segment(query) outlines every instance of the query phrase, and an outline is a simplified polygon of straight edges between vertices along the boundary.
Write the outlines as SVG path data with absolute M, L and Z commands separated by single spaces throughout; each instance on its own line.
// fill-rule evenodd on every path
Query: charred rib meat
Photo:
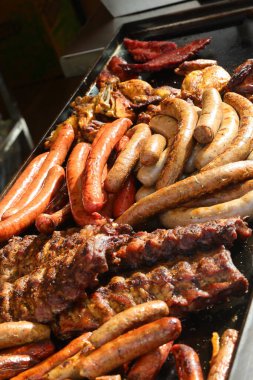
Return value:
M 179 316 L 187 312 L 197 311 L 222 300 L 231 295 L 240 295 L 247 291 L 248 285 L 248 281 L 237 269 L 234 265 L 231 259 L 230 252 L 221 246 L 215 250 L 205 254 L 201 253 L 197 254 L 194 258 L 183 259 L 171 266 L 167 264 L 159 266 L 146 273 L 141 272 L 137 272 L 128 278 L 118 276 L 111 279 L 107 286 L 98 288 L 96 292 L 88 296 L 83 297 L 82 301 L 70 310 L 64 313 L 59 317 L 58 324 L 55 328 L 57 333 L 63 336 L 68 336 L 74 333 L 85 330 L 89 331 L 96 328 L 114 315 L 132 306 L 151 300 L 162 300 L 166 302 L 170 309 L 170 315 Z
M 46 241 L 42 249 L 36 253 L 32 247 L 28 248 L 29 244 L 24 244 L 25 255 L 14 255 L 13 245 L 7 246 L 1 251 L 0 264 L 3 263 L 0 284 L 0 320 L 5 321 L 22 319 L 31 321 L 46 322 L 50 321 L 59 313 L 71 306 L 73 302 L 80 298 L 86 288 L 92 288 L 96 283 L 97 276 L 105 272 L 119 270 L 137 268 L 144 265 L 150 265 L 165 260 L 172 262 L 178 254 L 191 254 L 200 249 L 217 246 L 224 244 L 228 246 L 239 236 L 246 237 L 250 236 L 250 230 L 240 217 L 197 225 L 192 225 L 172 230 L 157 230 L 151 233 L 144 232 L 134 233 L 131 227 L 127 225 L 107 224 L 101 227 L 89 226 L 83 229 L 77 229 L 73 231 L 55 232 L 50 240 Z M 35 247 L 36 239 L 30 239 Z M 22 244 L 19 240 L 19 250 L 22 250 Z M 12 270 L 13 267 L 18 269 Z

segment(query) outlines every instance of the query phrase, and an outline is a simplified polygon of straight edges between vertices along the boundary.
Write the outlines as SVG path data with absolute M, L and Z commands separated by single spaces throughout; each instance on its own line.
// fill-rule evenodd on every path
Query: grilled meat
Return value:
M 41 251 L 35 252 L 36 238 L 31 238 L 31 247 L 29 247 L 29 237 L 25 238 L 24 246 L 19 241 L 19 248 L 13 249 L 16 239 L 1 250 L 0 261 L 0 267 L 2 266 L 0 293 L 0 321 L 21 320 L 19 319 L 42 322 L 47 322 L 53 320 L 54 316 L 71 306 L 74 301 L 80 298 L 86 288 L 92 288 L 96 283 L 98 274 L 108 271 L 137 268 L 144 265 L 150 265 L 163 260 L 173 261 L 178 254 L 192 254 L 195 250 L 224 244 L 228 246 L 239 236 L 246 238 L 251 232 L 244 221 L 239 218 L 232 218 L 227 220 L 216 221 L 198 225 L 196 224 L 177 228 L 173 230 L 157 230 L 151 233 L 144 232 L 134 233 L 129 225 L 106 224 L 101 227 L 93 226 L 61 232 L 55 232 L 51 239 L 47 240 Z M 16 255 L 15 252 L 23 250 L 26 254 Z
M 253 99 L 253 59 L 248 59 L 235 69 L 231 78 L 227 85 L 226 90 L 227 91 L 233 91 L 238 93 L 246 97 L 252 101 Z
M 124 38 L 124 44 L 127 49 L 131 55 L 132 55 L 134 60 L 138 62 L 145 62 L 158 57 L 160 55 L 166 52 L 168 52 L 176 48 L 177 46 L 174 42 L 168 41 L 146 41 L 132 40 L 128 38 Z
M 111 279 L 108 285 L 97 289 L 94 293 L 89 296 L 83 296 L 83 299 L 74 307 L 60 315 L 58 322 L 53 326 L 57 334 L 65 337 L 84 330 L 89 331 L 98 327 L 114 315 L 132 306 L 151 300 L 162 300 L 166 302 L 170 309 L 170 315 L 179 316 L 189 312 L 197 311 L 221 301 L 231 295 L 240 295 L 247 291 L 248 287 L 248 281 L 237 269 L 234 265 L 231 259 L 230 253 L 222 246 L 208 253 L 199 253 L 192 258 L 184 258 L 172 265 L 165 264 L 157 267 L 146 273 L 141 272 L 137 272 L 128 278 L 118 276 Z
M 193 71 L 198 70 L 202 70 L 207 67 L 215 65 L 217 65 L 217 61 L 216 60 L 206 59 L 196 59 L 198 60 L 185 61 L 181 64 L 174 71 L 176 74 L 184 76 L 188 74 Z

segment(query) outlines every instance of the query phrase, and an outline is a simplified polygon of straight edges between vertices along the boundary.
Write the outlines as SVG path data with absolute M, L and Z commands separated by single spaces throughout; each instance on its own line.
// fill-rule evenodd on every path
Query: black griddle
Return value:
M 253 57 L 253 1 L 240 0 L 211 5 L 206 5 L 200 8 L 133 23 L 123 25 L 114 38 L 106 48 L 99 59 L 81 83 L 71 98 L 23 166 L 4 191 L 9 189 L 19 174 L 30 161 L 43 150 L 45 139 L 57 125 L 66 119 L 71 113 L 70 103 L 77 96 L 87 94 L 93 95 L 98 92 L 94 83 L 97 76 L 113 55 L 120 55 L 131 63 L 131 59 L 122 43 L 124 37 L 145 40 L 173 40 L 180 46 L 191 40 L 208 37 L 212 37 L 211 43 L 197 55 L 202 58 L 216 59 L 221 66 L 231 73 L 233 69 L 245 60 Z M 244 296 L 191 315 L 183 321 L 183 332 L 179 341 L 190 345 L 199 353 L 204 372 L 208 373 L 211 350 L 211 344 L 210 340 L 212 332 L 216 331 L 221 334 L 228 328 L 234 328 L 240 330 L 240 340 L 231 370 L 229 380 L 253 380 L 253 305 L 252 301 L 253 265 L 253 237 L 244 242 L 237 242 L 232 250 L 233 261 L 238 268 L 248 279 L 250 283 L 249 292 Z M 149 81 L 153 86 L 168 85 L 179 87 L 182 79 L 174 74 L 172 70 L 164 70 L 158 73 L 146 74 L 141 75 L 143 79 Z M 160 373 L 159 379 L 169 380 L 178 379 L 170 358 Z

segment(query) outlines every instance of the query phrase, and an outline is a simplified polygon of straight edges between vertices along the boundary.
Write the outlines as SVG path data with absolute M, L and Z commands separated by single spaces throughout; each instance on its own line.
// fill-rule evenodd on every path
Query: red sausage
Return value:
M 51 214 L 59 210 L 65 206 L 69 201 L 68 193 L 67 189 L 66 182 L 64 182 L 63 186 L 62 186 L 52 200 L 47 207 L 45 211 L 46 213 Z
M 55 350 L 55 346 L 53 344 L 50 340 L 44 340 L 37 342 L 29 343 L 25 345 L 6 349 L 1 351 L 0 355 L 6 354 L 11 355 L 28 355 L 39 361 L 40 361 L 48 357 L 53 354 Z
M 114 201 L 113 210 L 113 214 L 114 218 L 116 218 L 123 214 L 134 202 L 135 204 L 135 198 L 136 190 L 135 181 L 133 175 L 132 175 L 128 177 L 128 178 L 120 191 L 118 192 Z
M 40 233 L 48 234 L 52 233 L 55 229 L 61 225 L 71 217 L 71 210 L 70 205 L 68 202 L 63 208 L 59 210 L 52 214 L 49 214 L 43 213 L 38 216 L 35 221 L 35 225 L 37 229 Z
M 196 352 L 190 347 L 186 345 L 182 344 L 177 344 L 172 347 L 171 351 L 174 356 L 176 363 L 177 371 L 179 380 L 204 380 L 204 379 L 200 363 L 199 358 Z
M 104 204 L 104 196 L 102 186 L 102 175 L 104 167 L 114 147 L 132 124 L 131 120 L 126 118 L 120 118 L 103 127 L 103 132 L 95 143 L 92 144 L 92 148 L 87 163 L 83 182 L 82 195 L 83 204 L 84 208 L 89 214 L 101 210 Z
M 46 153 L 41 154 L 33 159 L 21 174 L 10 189 L 3 198 L 0 202 L 0 220 L 5 211 L 14 206 L 27 189 L 29 185 L 34 179 L 39 170 L 44 162 L 49 152 L 44 152 Z
M 65 176 L 64 173 L 64 169 L 57 165 L 50 169 L 44 183 L 43 187 L 39 193 L 28 206 L 25 207 L 14 215 L 9 218 L 5 220 L 0 222 L 0 242 L 8 239 L 14 235 L 18 235 L 26 228 L 32 224 L 35 220 L 37 216 L 43 212 L 51 200 L 54 195 L 58 190 L 61 186 Z
M 86 143 L 81 142 L 75 146 L 71 153 L 67 163 L 66 172 L 66 178 L 68 191 L 71 210 L 73 217 L 75 221 L 78 225 L 83 226 L 87 224 L 97 224 L 101 223 L 104 219 L 97 213 L 93 215 L 89 215 L 84 209 L 82 201 L 82 188 L 81 181 L 82 177 L 86 164 L 87 159 L 90 152 L 90 145 Z
M 28 188 L 24 195 L 20 199 L 13 208 L 9 209 L 5 215 L 6 219 L 15 214 L 27 206 L 37 195 L 40 191 L 44 181 L 48 173 L 49 169 L 56 165 L 61 165 L 64 161 L 74 139 L 74 131 L 71 125 L 68 124 L 63 126 L 60 130 L 56 139 L 53 143 L 51 147 L 50 151 L 48 155 L 34 180 Z

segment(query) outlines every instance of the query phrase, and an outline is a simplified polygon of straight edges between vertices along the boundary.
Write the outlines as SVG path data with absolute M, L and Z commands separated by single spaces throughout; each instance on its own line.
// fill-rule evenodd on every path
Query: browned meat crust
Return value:
M 253 59 L 248 59 L 235 69 L 233 74 L 230 80 L 227 85 L 226 90 L 227 91 L 233 91 L 238 93 L 252 100 L 253 94 Z
M 248 285 L 248 281 L 239 271 L 234 265 L 231 259 L 230 253 L 222 246 L 208 253 L 200 253 L 192 258 L 183 259 L 171 266 L 167 264 L 159 266 L 146 273 L 141 272 L 137 272 L 128 278 L 118 276 L 111 279 L 107 286 L 98 288 L 97 291 L 89 296 L 84 296 L 82 301 L 68 311 L 60 315 L 58 322 L 54 327 L 57 334 L 64 336 L 68 336 L 74 333 L 85 330 L 89 331 L 96 328 L 114 315 L 132 306 L 151 300 L 162 300 L 166 302 L 170 309 L 170 315 L 179 316 L 187 312 L 197 311 L 221 301 L 231 295 L 240 295 L 247 291 Z

